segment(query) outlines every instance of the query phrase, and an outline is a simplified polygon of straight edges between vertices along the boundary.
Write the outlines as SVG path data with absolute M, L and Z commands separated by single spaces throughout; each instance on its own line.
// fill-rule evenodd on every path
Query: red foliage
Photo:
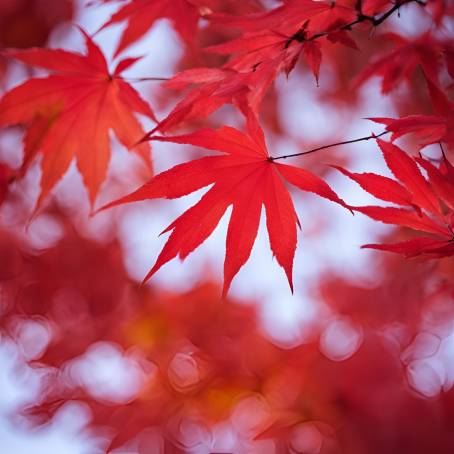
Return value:
M 105 208 L 125 203 L 154 198 L 175 198 L 183 196 L 214 183 L 213 187 L 203 196 L 201 200 L 166 228 L 164 232 L 173 231 L 155 264 L 146 277 L 146 281 L 166 263 L 178 255 L 183 260 L 212 233 L 229 205 L 234 205 L 227 235 L 223 296 L 227 293 L 233 278 L 249 257 L 257 234 L 263 204 L 266 210 L 268 231 L 271 249 L 279 264 L 284 268 L 291 288 L 293 289 L 292 269 L 296 245 L 296 226 L 299 222 L 291 199 L 282 179 L 304 191 L 311 192 L 340 204 L 346 205 L 322 179 L 303 169 L 273 162 L 267 151 L 263 133 L 252 114 L 248 122 L 248 136 L 229 126 L 214 130 L 205 129 L 189 135 L 172 137 L 149 137 L 153 140 L 198 146 L 222 152 L 229 155 L 204 158 L 177 166 L 161 174 L 131 194 L 109 204 Z
M 409 157 L 404 151 L 395 145 L 378 139 L 377 141 L 383 153 L 386 163 L 394 175 L 399 181 L 373 174 L 354 174 L 338 167 L 338 169 L 359 184 L 364 189 L 379 199 L 407 207 L 406 209 L 390 207 L 373 206 L 351 207 L 373 219 L 389 224 L 392 224 L 431 234 L 433 236 L 422 236 L 402 242 L 384 245 L 369 244 L 362 247 L 386 250 L 403 254 L 410 257 L 422 254 L 433 255 L 437 257 L 449 256 L 454 254 L 454 210 L 454 168 L 446 158 L 441 163 L 439 168 L 426 159 Z M 418 165 L 427 172 L 428 180 L 426 180 L 418 168 Z
M 50 33 L 55 27 L 63 22 L 71 20 L 74 12 L 73 0 L 3 0 L 0 6 L 0 47 L 5 48 L 11 47 L 18 48 L 25 48 L 35 46 L 42 46 L 46 44 Z
M 430 335 L 441 340 L 450 334 L 454 321 L 452 302 L 446 299 L 453 291 L 453 286 L 444 284 L 440 270 L 426 264 L 402 265 L 402 261 L 388 260 L 385 273 L 370 289 L 326 275 L 321 283 L 321 298 L 332 307 L 332 315 L 314 325 L 314 335 L 308 343 L 292 349 L 281 349 L 262 336 L 254 307 L 234 300 L 220 301 L 216 284 L 204 283 L 183 294 L 140 288 L 126 276 L 116 242 L 104 245 L 83 238 L 60 213 L 54 212 L 52 216 L 64 225 L 64 234 L 56 245 L 38 255 L 28 246 L 6 232 L 2 233 L 2 256 L 7 257 L 10 274 L 1 277 L 5 283 L 3 323 L 5 333 L 18 337 L 22 325 L 30 319 L 47 326 L 50 339 L 44 352 L 29 363 L 43 373 L 42 389 L 34 406 L 22 409 L 37 424 L 45 423 L 66 403 L 75 400 L 85 403 L 92 412 L 91 426 L 101 434 L 108 427 L 110 432 L 107 452 L 139 439 L 139 452 L 149 452 L 165 445 L 165 452 L 190 452 L 198 446 L 215 446 L 223 430 L 234 430 L 229 452 L 264 449 L 271 439 L 278 453 L 305 451 L 311 447 L 322 453 L 353 452 L 450 452 L 453 447 L 451 434 L 454 403 L 452 391 L 428 401 L 413 391 L 432 393 L 437 380 L 428 376 L 425 386 L 412 382 L 413 368 L 431 356 Z M 99 388 L 84 372 L 83 367 L 101 360 L 103 355 L 119 357 L 140 375 L 138 384 L 123 385 L 120 395 Z M 348 323 L 363 337 L 341 362 L 335 340 L 330 340 L 331 330 Z
M 453 152 L 454 8 L 449 0 L 341 0 L 336 2 L 312 0 L 175 0 L 98 1 L 116 9 L 93 36 L 82 30 L 86 52 L 44 47 L 53 29 L 73 16 L 73 1 L 3 1 L 0 7 L 0 46 L 2 50 L 0 125 L 6 129 L 0 138 L 0 346 L 15 343 L 19 358 L 14 374 L 27 371 L 39 377 L 40 391 L 13 411 L 13 419 L 44 426 L 75 400 L 89 409 L 94 452 L 183 453 L 210 452 L 294 454 L 454 453 L 453 331 L 454 179 Z M 366 248 L 397 253 L 370 252 L 361 277 L 313 261 L 325 246 L 320 226 L 329 223 L 330 253 L 341 256 L 345 232 L 334 230 L 333 204 L 325 211 L 305 205 L 313 220 L 307 263 L 318 268 L 304 286 L 309 316 L 297 324 L 299 335 L 285 346 L 268 335 L 270 299 L 245 301 L 227 294 L 233 278 L 250 258 L 264 210 L 270 251 L 285 272 L 292 291 L 298 220 L 298 195 L 290 193 L 290 185 L 341 205 L 339 218 L 357 212 L 395 228 Z M 174 257 L 185 258 L 210 237 L 231 205 L 232 209 L 227 231 L 223 286 L 207 277 L 169 289 L 158 285 L 159 275 L 146 286 L 135 282 L 130 240 L 143 240 L 132 228 L 127 210 L 103 210 L 117 205 L 160 198 L 177 200 L 204 188 L 207 192 L 163 231 L 170 235 L 145 281 Z M 123 76 L 140 58 L 125 55 L 111 71 L 101 46 L 105 30 L 122 25 L 114 59 L 138 42 L 163 18 L 181 38 L 182 55 L 172 75 L 148 94 L 133 83 L 163 80 L 151 71 L 140 77 Z M 127 196 L 125 188 L 139 183 L 118 152 L 111 161 L 111 134 L 125 148 L 138 154 L 151 174 L 150 140 L 161 150 L 180 144 L 222 153 L 208 156 L 163 153 L 165 169 L 149 180 Z M 375 139 L 391 175 L 346 170 L 355 164 L 354 156 L 341 155 L 341 147 Z M 335 168 L 385 205 L 347 204 L 326 182 Z M 110 201 L 94 220 L 88 217 L 70 178 L 73 161 L 88 192 L 91 212 L 104 183 Z M 370 117 L 382 130 L 349 140 L 342 138 L 361 115 Z M 167 204 L 152 206 L 159 223 Z M 67 185 L 61 193 L 53 188 L 68 173 Z M 137 117 L 156 124 L 148 133 Z M 272 310 L 289 309 L 276 297 Z M 162 100 L 151 107 L 146 94 Z M 374 159 L 362 153 L 363 168 Z M 33 186 L 39 166 L 40 190 Z M 298 157 L 293 166 L 278 161 Z M 338 174 L 334 185 L 348 181 Z M 271 279 L 260 268 L 263 283 Z M 96 21 L 95 7 L 86 5 Z
M 132 87 L 120 77 L 120 73 L 135 63 L 138 59 L 130 58 L 120 61 L 112 74 L 108 70 L 106 61 L 99 47 L 84 33 L 88 54 L 82 55 L 62 50 L 32 49 L 21 51 L 9 51 L 8 55 L 33 66 L 39 66 L 57 73 L 46 78 L 33 78 L 13 89 L 4 96 L 0 104 L 0 122 L 2 126 L 21 123 L 30 125 L 25 140 L 24 171 L 38 152 L 43 154 L 42 166 L 41 189 L 38 205 L 67 170 L 73 158 L 76 157 L 78 168 L 81 173 L 93 204 L 101 184 L 105 178 L 110 157 L 109 130 L 113 129 L 117 137 L 127 147 L 131 147 L 144 132 L 134 114 L 139 113 L 154 119 L 154 115 L 149 106 Z M 134 148 L 151 167 L 149 154 L 150 148 L 146 143 Z M 96 144 L 96 153 L 86 153 L 86 147 L 90 144 Z

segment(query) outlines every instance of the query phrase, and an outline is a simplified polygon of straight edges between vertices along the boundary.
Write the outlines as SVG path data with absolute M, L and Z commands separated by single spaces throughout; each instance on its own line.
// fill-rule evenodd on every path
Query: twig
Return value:
M 273 161 L 281 159 L 288 159 L 286 158 L 301 156 L 309 154 L 325 149 L 341 145 L 349 144 L 378 138 L 384 135 L 389 133 L 391 131 L 384 131 L 379 134 L 372 134 L 368 136 L 350 140 L 335 143 L 327 145 L 322 146 L 302 152 L 287 155 L 283 155 L 274 157 L 269 157 L 269 161 Z
M 397 1 L 395 5 L 379 17 L 364 15 L 362 12 L 361 2 L 358 0 L 356 8 L 358 12 L 357 19 L 349 23 L 339 27 L 337 31 L 346 30 L 350 30 L 353 26 L 363 22 L 370 22 L 375 27 L 382 23 L 403 5 L 411 3 L 416 3 L 421 6 L 425 6 L 425 2 L 422 0 L 404 0 L 400 1 Z M 301 29 L 292 36 L 290 37 L 285 46 L 287 48 L 294 39 L 299 42 L 308 41 L 312 41 L 330 34 L 336 30 L 332 30 L 324 32 L 317 33 L 306 39 L 306 33 L 304 29 Z
M 121 78 L 124 80 L 128 82 L 136 82 L 155 81 L 166 81 L 170 80 L 170 78 L 162 77 L 143 77 L 139 78 Z

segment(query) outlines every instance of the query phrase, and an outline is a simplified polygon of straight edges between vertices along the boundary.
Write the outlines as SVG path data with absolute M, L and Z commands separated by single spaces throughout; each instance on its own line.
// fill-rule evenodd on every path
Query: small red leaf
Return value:
M 375 220 L 388 224 L 400 225 L 401 226 L 430 233 L 441 235 L 445 237 L 450 237 L 451 233 L 448 228 L 437 223 L 426 215 L 421 213 L 421 214 L 399 208 L 374 206 L 365 206 L 361 207 L 351 207 L 356 211 L 360 212 Z
M 372 173 L 353 173 L 341 167 L 333 165 L 332 167 L 336 169 L 357 183 L 366 191 L 375 197 L 388 202 L 406 206 L 412 206 L 411 195 L 401 184 L 387 177 L 386 177 Z
M 303 43 L 303 55 L 309 66 L 316 80 L 317 86 L 319 82 L 319 75 L 322 58 L 321 48 L 320 44 L 316 41 L 307 41 Z
M 438 256 L 452 255 L 454 252 L 454 243 L 447 241 L 442 241 L 426 237 L 419 237 L 407 241 L 390 244 L 367 244 L 362 246 L 362 248 L 366 248 L 387 251 L 405 255 L 407 257 L 414 257 L 423 254 L 430 254 Z

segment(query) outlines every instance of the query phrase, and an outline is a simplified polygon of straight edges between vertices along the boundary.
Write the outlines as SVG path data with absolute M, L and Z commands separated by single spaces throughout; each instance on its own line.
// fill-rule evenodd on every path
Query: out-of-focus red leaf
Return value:
M 395 140 L 407 134 L 414 134 L 418 139 L 420 148 L 422 148 L 429 144 L 436 143 L 444 139 L 447 133 L 447 125 L 446 120 L 441 117 L 424 115 L 411 115 L 397 119 L 387 118 L 370 118 L 375 122 L 387 125 L 386 126 L 386 130 L 392 132 L 392 140 Z
M 112 15 L 110 19 L 103 25 L 101 29 L 120 23 L 125 23 L 127 24 L 115 51 L 115 56 L 119 55 L 123 51 L 138 40 L 151 29 L 154 23 L 161 18 L 167 18 L 171 20 L 176 30 L 186 43 L 193 43 L 197 29 L 197 25 L 200 15 L 201 5 L 199 9 L 198 3 L 204 3 L 187 0 L 131 0 Z
M 73 0 L 6 0 L 1 2 L 0 7 L 0 48 L 6 48 L 10 47 L 19 48 L 26 48 L 34 46 L 41 46 L 45 45 L 52 30 L 65 21 L 69 21 L 73 18 L 75 7 Z
M 386 94 L 389 93 L 403 81 L 410 82 L 413 74 L 420 65 L 423 69 L 424 73 L 429 80 L 436 84 L 438 83 L 438 74 L 441 67 L 441 47 L 434 37 L 429 33 L 425 34 L 414 39 L 412 38 L 408 39 L 395 33 L 387 33 L 381 37 L 395 44 L 395 48 L 389 53 L 376 61 L 369 64 L 359 75 L 356 80 L 356 84 L 360 85 L 373 76 L 378 76 L 382 78 L 382 93 Z
M 89 194 L 90 202 L 93 204 L 100 187 L 106 176 L 110 155 L 109 132 L 112 128 L 120 142 L 127 147 L 131 147 L 145 134 L 134 114 L 142 114 L 154 120 L 154 115 L 149 106 L 130 85 L 125 82 L 117 73 L 113 76 L 109 73 L 106 60 L 98 46 L 84 33 L 87 50 L 86 56 L 58 49 L 42 49 L 14 50 L 8 51 L 8 55 L 29 65 L 42 67 L 56 73 L 44 78 L 33 78 L 7 92 L 0 101 L 0 125 L 25 124 L 31 126 L 25 137 L 25 169 L 31 160 L 39 151 L 43 156 L 41 167 L 41 189 L 38 206 L 67 170 L 72 160 L 76 158 L 77 164 Z M 146 162 L 151 169 L 149 144 L 144 143 L 134 149 Z

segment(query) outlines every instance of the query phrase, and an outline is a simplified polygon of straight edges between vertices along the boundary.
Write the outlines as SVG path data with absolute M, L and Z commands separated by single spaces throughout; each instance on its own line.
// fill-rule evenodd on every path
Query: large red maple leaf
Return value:
M 111 74 L 104 56 L 98 46 L 84 33 L 87 50 L 86 55 L 55 49 L 45 49 L 9 50 L 7 54 L 29 65 L 42 67 L 55 73 L 43 78 L 33 78 L 7 92 L 0 101 L 0 126 L 24 124 L 28 127 L 25 137 L 25 151 L 23 172 L 39 151 L 42 155 L 41 170 L 41 192 L 38 205 L 68 169 L 74 156 L 89 194 L 92 206 L 101 184 L 105 179 L 110 158 L 109 130 L 113 130 L 121 143 L 128 148 L 135 144 L 144 135 L 144 131 L 134 114 L 140 114 L 155 120 L 152 110 L 134 89 L 120 77 L 121 72 L 135 63 L 137 59 L 128 58 L 121 61 Z M 144 143 L 133 150 L 143 157 L 151 169 L 150 144 Z
M 229 206 L 233 206 L 227 234 L 223 294 L 226 294 L 233 278 L 249 258 L 258 230 L 263 204 L 266 212 L 266 222 L 271 249 L 279 264 L 284 268 L 291 288 L 293 261 L 297 242 L 296 227 L 299 222 L 289 193 L 284 183 L 286 181 L 302 190 L 311 192 L 345 206 L 343 202 L 325 181 L 308 171 L 297 167 L 277 163 L 268 154 L 262 130 L 252 114 L 248 117 L 248 135 L 226 125 L 216 130 L 202 129 L 190 134 L 171 137 L 151 136 L 151 140 L 193 145 L 226 153 L 228 156 L 211 156 L 178 165 L 160 174 L 131 194 L 109 204 L 102 209 L 129 202 L 158 198 L 179 198 L 209 185 L 213 185 L 202 198 L 167 227 L 163 232 L 172 232 L 155 264 L 145 278 L 145 282 L 166 263 L 178 255 L 182 260 L 203 243 L 214 230 Z

